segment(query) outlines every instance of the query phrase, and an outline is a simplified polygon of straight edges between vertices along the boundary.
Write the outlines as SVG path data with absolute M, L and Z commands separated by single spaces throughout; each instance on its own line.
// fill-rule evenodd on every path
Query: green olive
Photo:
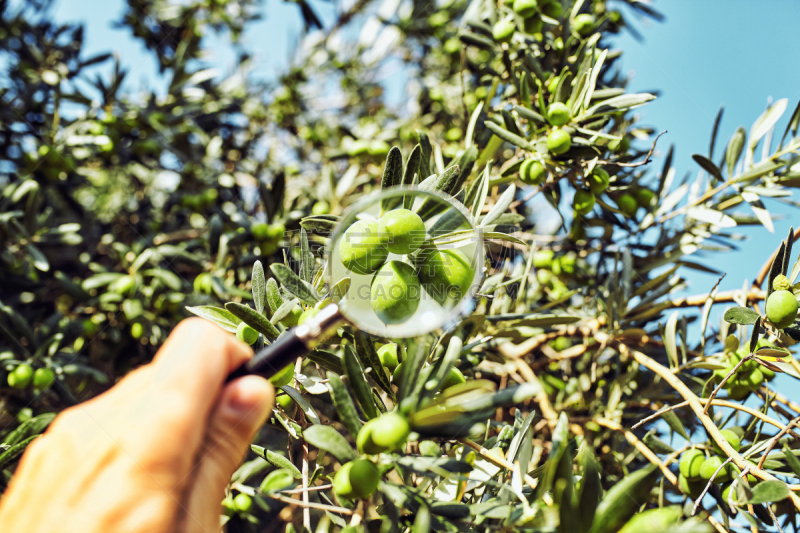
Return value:
M 728 394 L 729 398 L 738 401 L 745 399 L 751 392 L 749 388 L 745 386 L 734 385 L 729 388 Z
M 39 390 L 43 390 L 47 388 L 51 385 L 55 378 L 55 376 L 52 370 L 48 368 L 40 368 L 36 369 L 33 375 L 33 385 L 35 389 Z
M 315 307 L 310 309 L 305 310 L 300 316 L 297 322 L 297 325 L 301 325 L 305 323 L 319 313 L 320 309 Z
M 560 155 L 565 153 L 571 148 L 571 138 L 569 134 L 560 129 L 555 129 L 548 135 L 546 143 L 548 150 L 555 155 Z
M 562 16 L 563 10 L 561 5 L 560 0 L 551 0 L 540 7 L 543 14 L 554 19 L 558 19 Z
M 453 367 L 448 373 L 442 380 L 439 385 L 439 390 L 444 390 L 454 386 L 462 384 L 466 382 L 466 379 L 462 372 L 457 368 Z
M 259 334 L 257 331 L 242 321 L 237 327 L 236 337 L 241 341 L 249 345 L 254 344 L 258 340 Z
M 300 305 L 296 305 L 290 312 L 278 322 L 287 328 L 290 328 L 298 325 L 300 317 L 303 315 L 303 309 Z
M 700 477 L 707 482 L 714 474 L 723 463 L 723 459 L 718 456 L 713 456 L 706 459 L 703 463 L 700 469 Z M 714 477 L 714 484 L 720 484 L 731 480 L 736 471 L 737 470 L 733 464 L 729 463 Z
M 616 203 L 618 208 L 622 213 L 631 218 L 635 216 L 638 209 L 638 205 L 635 198 L 631 195 L 626 193 L 621 195 L 616 199 Z
M 379 472 L 376 465 L 368 460 L 359 458 L 343 465 L 334 477 L 333 486 L 336 495 L 346 499 L 368 498 L 374 493 L 377 488 L 380 478 Z
M 652 190 L 645 188 L 639 188 L 634 191 L 635 198 L 638 206 L 643 208 L 648 209 L 652 206 L 655 198 L 655 194 Z
M 630 141 L 628 137 L 624 137 L 620 140 L 614 139 L 610 141 L 608 145 L 610 150 L 616 153 L 625 153 L 629 150 L 630 146 Z
M 141 338 L 144 332 L 144 329 L 142 324 L 138 322 L 137 322 L 131 325 L 131 335 L 134 339 L 138 339 Z
M 595 19 L 593 15 L 584 13 L 576 16 L 574 22 L 573 27 L 578 34 L 582 36 L 585 36 L 591 33 L 594 27 Z
M 402 382 L 403 365 L 402 361 L 394 370 L 392 373 L 392 383 L 398 387 L 400 387 Z
M 766 307 L 766 315 L 769 321 L 778 329 L 783 329 L 793 324 L 798 314 L 798 303 L 794 294 L 787 290 L 780 290 L 772 293 L 767 300 Z
M 554 254 L 553 250 L 539 250 L 534 253 L 533 262 L 533 266 L 536 268 L 548 268 L 552 265 Z
M 292 397 L 287 394 L 282 394 L 277 396 L 276 397 L 276 403 L 287 413 L 293 413 L 296 403 Z
M 526 34 L 533 35 L 541 32 L 543 25 L 542 19 L 538 16 L 532 16 L 524 20 L 524 30 Z
M 514 0 L 513 5 L 513 10 L 523 18 L 528 18 L 536 14 L 538 6 L 537 0 Z
M 399 364 L 397 353 L 398 347 L 396 343 L 388 343 L 378 348 L 377 353 L 383 366 L 393 371 Z
M 407 209 L 395 209 L 383 215 L 378 222 L 378 231 L 386 243 L 386 247 L 389 252 L 401 255 L 409 254 L 417 250 L 425 239 L 426 231 L 425 225 L 419 215 Z
M 284 235 L 286 231 L 285 224 L 278 222 L 269 225 L 267 229 L 267 238 L 274 240 L 280 240 Z
M 679 477 L 679 487 L 683 493 L 690 497 L 690 498 L 695 499 L 700 496 L 705 485 L 704 481 L 691 481 L 687 479 L 681 474 Z
M 742 385 L 746 386 L 752 391 L 758 390 L 764 381 L 764 375 L 759 368 L 755 368 L 746 375 L 742 381 Z
M 429 440 L 427 440 L 418 442 L 418 447 L 420 452 L 423 456 L 436 457 L 441 457 L 443 452 L 440 446 L 434 442 Z
M 252 498 L 246 494 L 240 493 L 233 499 L 233 503 L 234 507 L 237 511 L 241 513 L 245 513 L 249 512 L 252 506 Z
M 610 181 L 610 177 L 607 171 L 601 167 L 596 167 L 588 177 L 587 175 L 586 181 L 590 190 L 596 195 L 603 193 L 608 188 Z
M 553 76 L 547 83 L 547 89 L 549 93 L 554 94 L 557 89 L 559 81 L 560 81 L 560 76 Z
M 405 444 L 411 431 L 408 421 L 401 415 L 395 412 L 391 412 L 374 419 L 371 434 L 371 440 L 376 447 L 381 448 L 386 451 L 393 450 Z
M 339 245 L 339 253 L 342 264 L 349 270 L 357 274 L 367 275 L 376 271 L 385 263 L 389 253 L 384 240 L 378 229 L 378 222 L 371 220 L 360 220 L 351 225 L 341 237 Z
M 506 43 L 512 39 L 515 31 L 515 25 L 513 19 L 507 18 L 496 22 L 492 29 L 492 36 L 497 42 Z
M 577 189 L 573 201 L 573 207 L 576 213 L 581 215 L 585 215 L 592 211 L 596 201 L 593 193 L 589 190 L 581 189 Z
M 33 377 L 34 371 L 31 365 L 24 363 L 19 365 L 10 372 L 7 378 L 8 385 L 13 388 L 22 389 L 26 388 L 30 383 Z
M 313 215 L 322 215 L 330 213 L 330 205 L 325 201 L 321 200 L 314 203 L 311 211 Z
M 563 103 L 557 102 L 549 105 L 547 109 L 547 118 L 550 124 L 557 126 L 561 126 L 568 123 L 571 119 L 571 115 L 569 107 Z
M 420 254 L 417 261 L 417 272 L 423 287 L 429 296 L 442 306 L 454 305 L 466 295 L 474 278 L 474 271 L 467 256 L 458 249 L 444 249 Z
M 370 294 L 372 307 L 378 318 L 386 324 L 398 324 L 407 321 L 416 311 L 419 305 L 421 294 L 420 282 L 413 268 L 409 264 L 398 261 L 389 261 L 377 271 L 371 283 Z
M 547 172 L 544 166 L 539 161 L 531 159 L 526 159 L 520 167 L 520 173 L 519 171 L 520 179 L 525 183 L 531 185 L 538 185 L 542 183 L 546 176 Z
M 212 291 L 212 274 L 205 272 L 198 275 L 195 279 L 193 283 L 193 287 L 195 292 L 203 294 L 210 294 Z
M 270 383 L 275 387 L 279 387 L 287 385 L 293 381 L 294 375 L 294 363 L 291 363 L 282 369 L 270 378 L 269 379 Z
M 738 452 L 741 448 L 741 440 L 739 436 L 731 430 L 725 429 L 720 432 L 720 433 L 735 451 Z M 721 455 L 724 453 L 719 447 L 716 442 L 712 441 L 712 447 L 716 453 Z
M 705 459 L 705 455 L 699 449 L 689 449 L 682 456 L 679 465 L 680 474 L 688 480 L 696 480 L 700 478 L 700 470 Z

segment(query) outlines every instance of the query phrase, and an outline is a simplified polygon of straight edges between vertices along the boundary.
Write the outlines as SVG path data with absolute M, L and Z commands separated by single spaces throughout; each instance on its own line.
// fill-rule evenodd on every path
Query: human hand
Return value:
M 254 435 L 266 419 L 275 396 L 271 384 L 259 376 L 246 376 L 225 384 L 226 376 L 252 355 L 251 349 L 218 327 L 202 319 L 194 318 L 180 322 L 151 363 L 135 370 L 108 391 L 86 402 L 65 410 L 54 420 L 47 432 L 28 447 L 0 503 L 0 531 L 51 532 L 215 532 L 220 530 L 221 501 L 232 472 L 238 467 Z

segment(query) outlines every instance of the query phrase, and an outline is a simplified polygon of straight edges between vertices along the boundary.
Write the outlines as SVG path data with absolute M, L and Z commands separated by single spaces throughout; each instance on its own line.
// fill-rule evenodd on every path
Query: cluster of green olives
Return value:
M 55 378 L 54 372 L 49 368 L 39 368 L 35 370 L 30 364 L 24 363 L 16 366 L 7 374 L 7 384 L 12 388 L 21 389 L 25 389 L 32 384 L 35 391 L 40 391 L 47 389 L 53 382 Z
M 798 313 L 798 303 L 794 293 L 790 290 L 791 284 L 789 280 L 786 276 L 781 274 L 775 277 L 773 281 L 773 291 L 768 298 L 766 304 L 766 315 L 768 320 L 778 329 L 783 329 L 793 325 Z
M 679 486 L 684 493 L 693 498 L 699 497 L 708 482 L 714 474 L 723 464 L 727 458 L 715 442 L 712 442 L 712 451 L 707 455 L 699 449 L 693 447 L 682 454 L 679 464 Z M 733 463 L 729 462 L 717 473 L 712 484 L 723 484 L 731 481 L 742 472 Z M 741 448 L 741 439 L 738 433 L 732 430 L 726 429 L 720 432 L 730 446 L 738 453 Z M 748 473 L 747 482 L 751 485 L 757 483 L 758 479 Z M 727 499 L 727 493 L 722 496 Z
M 725 383 L 724 388 L 727 391 L 730 398 L 738 401 L 744 399 L 752 392 L 759 389 L 764 381 L 770 381 L 775 377 L 775 373 L 771 370 L 762 365 L 755 360 L 751 359 L 743 364 L 731 378 Z M 725 368 L 715 370 L 713 374 L 714 379 L 717 383 L 721 382 L 742 359 L 748 355 L 747 350 L 743 348 L 736 352 L 729 354 L 725 362 Z
M 567 276 L 574 274 L 578 257 L 572 253 L 566 254 L 556 257 L 553 251 L 544 249 L 534 253 L 533 261 L 533 265 L 536 270 L 536 277 L 540 285 L 549 287 L 551 298 L 557 299 L 569 292 L 569 288 L 561 278 Z
M 602 167 L 595 167 L 584 179 L 584 188 L 577 188 L 573 201 L 573 207 L 577 215 L 586 215 L 592 210 L 596 202 L 596 197 L 605 192 L 608 188 L 612 179 L 607 170 Z M 640 208 L 650 211 L 654 204 L 655 192 L 645 187 L 637 187 L 616 195 L 612 198 L 618 209 L 627 217 L 634 218 Z
M 229 496 L 224 499 L 222 503 L 223 509 L 223 514 L 226 516 L 232 516 L 237 513 L 246 514 L 252 509 L 252 499 L 248 494 L 241 493 L 233 497 Z
M 419 250 L 426 236 L 426 228 L 419 215 L 407 209 L 400 208 L 389 211 L 378 220 L 360 220 L 351 225 L 342 236 L 339 246 L 340 260 L 347 269 L 355 273 L 365 275 L 373 274 L 370 289 L 370 298 L 373 310 L 384 324 L 398 324 L 407 321 L 416 311 L 419 305 L 422 287 L 432 299 L 443 306 L 455 303 L 461 299 L 469 287 L 473 277 L 473 271 L 467 256 L 458 249 L 434 249 Z M 406 255 L 416 252 L 415 265 L 397 260 L 387 260 L 389 254 Z
M 360 429 L 356 441 L 359 452 L 368 455 L 374 455 L 395 450 L 399 448 L 405 444 L 411 432 L 408 421 L 401 415 L 395 412 L 390 412 L 369 421 Z M 333 488 L 336 496 L 347 500 L 368 498 L 376 491 L 380 478 L 380 473 L 376 464 L 370 459 L 361 457 L 344 464 L 336 473 L 333 480 Z
M 639 208 L 641 208 L 649 211 L 654 205 L 655 195 L 654 191 L 644 187 L 640 187 L 617 195 L 614 199 L 618 209 L 629 218 L 635 218 Z
M 530 36 L 541 33 L 544 22 L 541 15 L 557 20 L 563 16 L 563 9 L 559 0 L 514 0 L 513 5 L 514 14 L 519 18 L 522 24 L 522 31 Z M 517 29 L 516 19 L 514 15 L 509 14 L 496 22 L 492 29 L 492 36 L 497 42 L 506 43 L 511 41 Z M 586 20 L 584 16 L 580 26 L 585 30 Z M 594 26 L 593 17 L 589 15 L 592 19 L 592 27 Z

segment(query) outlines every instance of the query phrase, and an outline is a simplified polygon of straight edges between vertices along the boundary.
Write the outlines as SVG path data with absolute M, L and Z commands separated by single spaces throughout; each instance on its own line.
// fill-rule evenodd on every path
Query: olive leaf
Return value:
M 346 387 L 337 372 L 327 372 L 328 384 L 328 388 L 330 389 L 332 402 L 343 424 L 355 439 L 362 426 L 354 403 Z
M 746 132 L 743 127 L 739 127 L 729 141 L 726 153 L 726 159 L 728 174 L 731 178 L 733 176 L 735 167 L 741 156 L 746 140 Z
M 723 181 L 724 179 L 719 168 L 710 160 L 706 157 L 700 154 L 692 154 L 692 157 L 696 163 L 698 163 L 703 169 L 714 177 L 718 180 Z
M 270 278 L 267 282 L 265 291 L 266 295 L 266 299 L 271 315 L 274 315 L 278 310 L 284 304 L 277 281 L 273 278 Z
M 280 307 L 276 309 L 270 321 L 274 325 L 275 325 L 285 318 L 298 306 L 300 302 L 296 297 L 292 299 L 282 303 Z
M 324 370 L 333 372 L 339 375 L 344 374 L 344 369 L 341 358 L 330 352 L 319 349 L 311 350 L 306 356 L 307 359 L 315 364 L 319 365 Z
M 303 476 L 300 471 L 292 462 L 282 455 L 281 455 L 258 445 L 251 445 L 250 447 L 253 452 L 277 468 L 289 471 L 295 479 L 299 479 Z
M 280 387 L 280 389 L 287 393 L 297 404 L 305 416 L 307 420 L 316 425 L 322 424 L 319 416 L 305 397 L 298 391 L 292 387 L 287 385 L 285 385 Z
M 493 222 L 502 214 L 506 211 L 511 203 L 514 199 L 516 191 L 515 185 L 512 184 L 507 188 L 485 216 L 480 219 L 479 224 L 481 226 L 485 226 Z
M 658 473 L 655 465 L 650 464 L 626 476 L 610 488 L 597 507 L 595 517 L 593 522 L 592 531 L 598 533 L 608 533 L 618 530 L 636 511 L 648 497 L 651 488 L 655 483 Z
M 337 225 L 340 219 L 340 217 L 333 215 L 315 215 L 304 217 L 300 222 L 301 227 L 309 231 L 320 233 L 331 233 Z
M 354 334 L 356 353 L 361 364 L 366 369 L 370 369 L 368 373 L 383 390 L 394 400 L 395 396 L 394 391 L 391 386 L 389 380 L 375 348 L 372 339 L 363 332 L 356 330 Z
M 773 281 L 778 275 L 785 274 L 784 267 L 784 257 L 786 250 L 786 242 L 782 242 L 775 255 L 772 262 L 767 279 L 767 283 L 766 296 L 769 297 L 773 291 Z
M 787 484 L 779 480 L 767 480 L 755 485 L 752 489 L 752 496 L 747 503 L 752 505 L 764 503 L 775 502 L 788 498 L 791 492 Z
M 266 281 L 262 264 L 258 259 L 254 264 L 251 279 L 251 284 L 254 303 L 257 312 L 263 314 L 268 309 L 267 302 Z
M 343 358 L 345 373 L 356 398 L 364 413 L 369 420 L 378 416 L 378 412 L 372 397 L 371 390 L 363 370 L 354 352 L 350 346 L 346 346 L 344 352 Z
M 303 434 L 303 439 L 310 444 L 322 450 L 325 450 L 333 455 L 343 463 L 355 459 L 357 455 L 350 444 L 340 433 L 330 426 L 317 425 L 307 428 Z
M 290 294 L 298 299 L 302 302 L 308 305 L 315 305 L 320 299 L 312 287 L 286 266 L 280 263 L 276 263 L 269 266 L 275 276 L 281 283 L 282 288 Z
M 300 239 L 300 271 L 302 280 L 307 283 L 311 283 L 314 273 L 315 259 L 313 254 L 311 253 L 307 233 L 305 228 L 301 228 Z
M 244 304 L 233 302 L 225 303 L 225 309 L 270 340 L 276 340 L 280 334 L 280 331 L 265 317 L 257 311 Z
M 239 324 L 242 320 L 226 309 L 219 308 L 212 306 L 196 306 L 194 307 L 186 307 L 186 310 L 196 315 L 206 319 L 216 324 L 227 331 L 235 333 Z
M 33 435 L 17 443 L 12 445 L 0 453 L 0 470 L 4 469 L 13 461 L 22 455 L 29 444 L 41 435 Z
M 392 147 L 387 156 L 381 182 L 381 190 L 385 191 L 393 187 L 400 186 L 403 182 L 403 164 L 401 150 L 397 147 Z M 381 207 L 382 213 L 390 210 L 400 202 L 399 196 L 387 199 L 383 199 L 381 203 Z
M 506 129 L 490 120 L 486 120 L 483 125 L 502 140 L 529 152 L 534 152 L 535 148 L 525 139 L 517 135 L 506 130 Z

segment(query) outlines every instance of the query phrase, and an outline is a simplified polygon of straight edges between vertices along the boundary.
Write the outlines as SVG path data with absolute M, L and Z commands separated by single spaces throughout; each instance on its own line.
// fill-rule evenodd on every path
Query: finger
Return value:
M 218 404 L 211 415 L 196 474 L 191 486 L 199 488 L 191 493 L 189 509 L 192 513 L 210 513 L 209 519 L 219 520 L 220 504 L 224 496 L 224 490 L 232 474 L 240 464 L 255 434 L 267 419 L 274 401 L 274 389 L 268 381 L 258 376 L 245 376 L 234 381 L 224 388 Z
M 207 419 L 213 407 L 229 373 L 253 355 L 251 349 L 217 326 L 203 319 L 193 318 L 182 321 L 175 329 L 156 356 L 153 363 L 154 370 L 153 385 L 167 395 L 164 407 L 170 406 L 172 401 L 186 406 L 192 411 L 194 419 Z

